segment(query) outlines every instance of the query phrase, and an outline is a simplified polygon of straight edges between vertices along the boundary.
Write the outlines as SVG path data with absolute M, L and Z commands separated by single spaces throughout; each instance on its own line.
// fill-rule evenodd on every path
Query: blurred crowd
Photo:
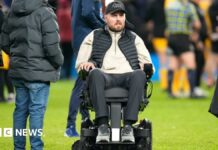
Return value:
M 169 96 L 174 98 L 188 96 L 192 93 L 193 98 L 203 98 L 207 97 L 207 92 L 202 87 L 201 82 L 204 81 L 208 87 L 212 87 L 215 83 L 217 75 L 218 51 L 218 29 L 217 25 L 218 19 L 218 0 L 122 0 L 126 6 L 127 12 L 127 18 L 135 27 L 133 30 L 141 37 L 149 50 L 154 53 L 157 54 L 159 62 L 159 68 L 157 68 L 160 79 L 160 86 L 163 90 L 168 92 Z M 61 46 L 65 60 L 62 67 L 61 76 L 62 79 L 71 79 L 75 74 L 74 64 L 75 58 L 73 54 L 72 43 L 73 36 L 72 31 L 72 11 L 71 0 L 48 0 L 49 4 L 53 8 L 57 15 L 57 20 L 60 28 Z M 189 13 L 191 14 L 185 20 L 183 15 L 180 19 L 177 18 L 177 23 L 173 20 L 172 13 L 170 14 L 169 12 L 177 11 L 181 7 L 184 14 Z M 10 10 L 11 0 L 1 0 L 1 10 L 5 15 Z M 1 73 L 1 81 L 2 83 L 4 77 L 6 85 L 11 84 L 7 82 L 7 73 Z M 102 4 L 102 11 L 111 0 L 101 0 Z M 6 99 L 0 94 L 0 101 Z M 184 24 L 188 29 L 182 29 Z M 179 29 L 174 33 L 174 28 Z M 177 36 L 177 31 L 182 36 Z M 14 93 L 11 89 L 8 93 Z M 8 70 L 0 70 L 4 72 Z M 190 4 L 190 11 L 188 9 Z M 185 7 L 182 8 L 183 4 Z M 181 50 L 182 48 L 186 50 Z
M 201 82 L 204 81 L 208 87 L 213 87 L 217 76 L 217 52 L 218 48 L 217 44 L 218 8 L 218 0 L 141 0 L 122 0 L 125 2 L 127 9 L 127 19 L 137 27 L 133 30 L 142 37 L 148 49 L 156 53 L 159 59 L 159 69 L 160 85 L 162 89 L 167 91 L 170 97 L 177 98 L 182 97 L 203 98 L 207 97 L 208 95 L 207 91 L 202 87 Z

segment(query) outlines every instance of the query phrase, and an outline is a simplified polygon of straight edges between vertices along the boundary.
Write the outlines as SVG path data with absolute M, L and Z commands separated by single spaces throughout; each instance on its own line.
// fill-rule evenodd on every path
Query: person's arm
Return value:
M 102 27 L 104 24 L 104 22 L 102 18 L 101 20 L 100 13 L 99 15 L 95 9 L 95 0 L 82 0 L 82 13 L 81 13 L 83 18 L 85 18 L 85 19 L 92 29 L 94 29 Z
M 76 62 L 76 65 L 75 65 L 78 72 L 79 72 L 79 71 L 84 69 L 88 71 L 89 69 L 93 69 L 95 65 L 94 64 L 93 62 L 89 62 L 90 56 L 91 58 L 92 48 L 94 33 L 94 31 L 91 32 L 91 33 L 86 36 L 81 45 L 79 51 Z
M 141 69 L 145 69 L 143 68 L 144 64 L 149 64 L 147 63 L 153 64 L 151 59 L 150 54 L 143 41 L 137 34 L 136 36 L 135 43 L 137 51 L 139 61 Z M 154 65 L 153 67 L 153 73 L 155 70 Z
M 190 12 L 191 10 L 190 15 L 190 19 L 192 22 L 192 26 L 194 30 L 194 32 L 199 32 L 200 28 L 201 28 L 201 24 L 198 16 L 197 13 L 196 9 L 193 4 L 190 4 Z
M 51 64 L 57 69 L 63 64 L 64 59 L 60 46 L 59 28 L 57 23 L 57 19 L 52 9 L 47 9 L 47 11 L 43 17 L 41 21 L 42 25 L 42 33 L 43 49 L 45 50 L 46 56 Z

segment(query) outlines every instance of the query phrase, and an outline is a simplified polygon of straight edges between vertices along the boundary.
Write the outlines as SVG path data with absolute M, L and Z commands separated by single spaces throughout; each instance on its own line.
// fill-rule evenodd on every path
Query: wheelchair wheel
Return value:
M 89 140 L 91 139 L 86 138 L 85 140 L 84 138 L 81 140 L 77 140 L 72 146 L 72 150 L 97 150 L 99 149 L 95 146 L 96 145 Z
M 150 140 L 153 140 L 149 137 L 145 137 L 147 138 L 142 138 L 138 139 L 137 143 L 136 144 L 136 150 L 152 150 L 152 141 Z
M 137 137 L 136 140 L 135 149 L 138 150 L 152 150 L 152 126 L 151 122 L 145 119 L 146 120 L 144 120 L 140 123 L 139 127 L 144 129 L 147 130 L 147 135 L 145 136 Z
M 77 140 L 77 141 L 73 143 L 72 148 L 72 150 L 80 150 L 80 140 Z
M 80 150 L 98 150 L 99 149 L 95 143 L 95 138 L 89 137 L 82 137 L 80 141 Z

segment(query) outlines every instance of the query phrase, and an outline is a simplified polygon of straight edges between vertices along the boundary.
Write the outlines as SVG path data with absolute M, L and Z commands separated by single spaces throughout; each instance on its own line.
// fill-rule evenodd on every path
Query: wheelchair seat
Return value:
M 128 90 L 120 87 L 112 87 L 114 88 L 110 88 L 105 90 L 105 94 L 106 102 L 127 102 L 128 100 Z

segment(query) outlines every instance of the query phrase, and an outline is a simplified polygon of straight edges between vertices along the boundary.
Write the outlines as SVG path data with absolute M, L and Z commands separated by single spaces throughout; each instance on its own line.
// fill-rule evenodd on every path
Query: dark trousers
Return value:
M 8 70 L 1 70 L 0 68 L 0 101 L 4 101 L 5 97 L 4 96 L 4 86 L 6 85 L 8 92 L 9 93 L 14 93 L 14 88 L 12 82 L 13 81 L 9 78 L 8 74 Z
M 82 90 L 84 89 L 85 81 L 84 81 L 79 78 L 77 78 L 70 100 L 68 116 L 67 121 L 67 128 L 73 125 L 73 126 L 77 125 L 74 123 L 76 122 L 76 118 L 80 104 L 82 100 L 80 97 Z M 89 117 L 89 113 L 88 110 L 83 108 L 82 110 L 80 107 L 80 112 L 82 116 L 82 119 L 86 119 L 84 118 Z
M 138 114 L 140 102 L 144 97 L 144 88 L 146 80 L 146 78 L 145 73 L 141 70 L 136 70 L 132 72 L 128 73 L 120 74 L 108 74 L 104 73 L 99 69 L 95 69 L 90 72 L 89 77 L 88 83 L 90 96 L 91 99 L 96 113 L 96 118 L 104 117 L 108 117 L 108 109 L 104 95 L 104 89 L 107 89 L 113 87 L 122 87 L 128 89 L 129 93 L 128 101 L 125 110 L 124 116 L 124 120 L 133 121 L 137 121 L 138 119 Z
M 64 61 L 61 72 L 61 78 L 65 78 L 69 79 L 71 76 L 72 61 L 73 57 L 73 52 L 71 44 L 71 42 L 62 42 L 61 45 L 62 50 L 64 57 Z
M 194 50 L 195 54 L 196 66 L 196 72 L 195 77 L 196 75 L 195 79 L 196 77 L 196 85 L 194 86 L 199 87 L 201 83 L 201 79 L 204 69 L 205 62 L 204 53 L 202 50 L 198 50 L 195 46 L 195 52 Z

